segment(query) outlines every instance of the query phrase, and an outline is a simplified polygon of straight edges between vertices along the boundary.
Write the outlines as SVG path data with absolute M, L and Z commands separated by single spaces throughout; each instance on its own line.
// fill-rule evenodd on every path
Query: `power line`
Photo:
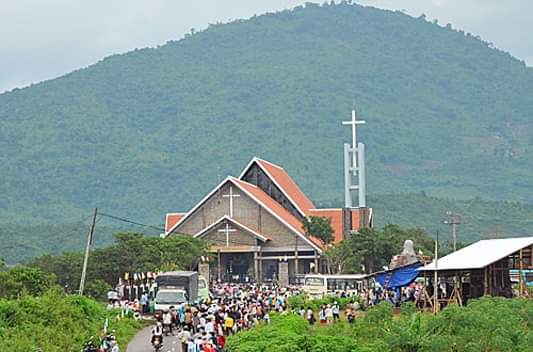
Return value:
M 151 228 L 156 230 L 165 232 L 165 228 L 159 227 L 152 225 L 145 224 L 134 221 L 117 216 L 109 214 L 99 212 L 98 215 L 109 218 L 119 221 L 132 224 L 139 226 Z

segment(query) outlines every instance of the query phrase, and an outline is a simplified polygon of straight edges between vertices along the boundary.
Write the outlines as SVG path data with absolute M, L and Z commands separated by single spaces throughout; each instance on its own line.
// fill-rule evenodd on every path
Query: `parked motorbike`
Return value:
M 155 336 L 153 340 L 152 345 L 155 351 L 158 352 L 163 346 L 162 337 L 160 336 Z
M 110 333 L 111 334 L 107 334 L 103 339 L 101 345 L 102 350 L 105 352 L 109 352 L 112 350 L 114 343 L 112 342 L 116 342 L 116 338 L 114 334 Z
M 99 349 L 97 345 L 94 341 L 94 336 L 91 336 L 90 338 L 84 345 L 82 352 L 99 352 Z

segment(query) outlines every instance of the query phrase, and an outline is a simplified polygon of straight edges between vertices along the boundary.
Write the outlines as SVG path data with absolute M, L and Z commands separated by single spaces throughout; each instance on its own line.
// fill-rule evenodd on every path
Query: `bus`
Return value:
M 360 274 L 336 275 L 307 274 L 304 279 L 304 283 L 303 290 L 306 297 L 311 298 L 320 298 L 329 295 L 340 295 L 343 291 L 350 295 L 358 293 L 363 288 L 363 281 L 366 275 Z
M 533 287 L 533 270 L 526 269 L 522 269 L 522 281 L 525 287 Z M 510 270 L 509 271 L 509 275 L 511 283 L 518 285 L 519 283 L 520 275 L 520 271 L 517 269 L 512 269 Z

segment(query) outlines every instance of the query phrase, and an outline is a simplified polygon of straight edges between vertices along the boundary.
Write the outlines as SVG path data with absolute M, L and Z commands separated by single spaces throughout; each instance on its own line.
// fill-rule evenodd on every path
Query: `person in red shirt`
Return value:
M 212 344 L 210 343 L 212 342 L 208 342 L 206 343 L 205 343 L 202 351 L 205 352 L 216 352 L 216 350 Z
M 225 342 L 225 338 L 223 334 L 219 334 L 217 337 L 217 344 L 219 348 L 219 351 L 222 352 L 224 351 Z

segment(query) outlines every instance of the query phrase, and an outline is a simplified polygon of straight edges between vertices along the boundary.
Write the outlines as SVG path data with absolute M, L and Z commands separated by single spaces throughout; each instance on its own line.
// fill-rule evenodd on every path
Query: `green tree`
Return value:
M 411 229 L 403 229 L 399 226 L 390 224 L 382 228 L 365 228 L 353 233 L 347 238 L 339 244 L 329 250 L 326 255 L 335 266 L 339 272 L 350 273 L 358 273 L 362 271 L 368 273 L 380 270 L 385 266 L 388 266 L 391 258 L 395 255 L 400 254 L 403 248 L 404 241 L 408 239 L 414 240 L 415 250 L 420 251 L 426 254 L 430 254 L 433 244 L 433 240 L 422 230 L 417 228 Z
M 155 271 L 171 269 L 191 269 L 195 268 L 201 256 L 207 254 L 207 245 L 205 241 L 186 236 L 178 235 L 163 239 L 158 237 L 147 237 L 139 233 L 120 233 L 116 235 L 116 243 L 110 246 L 90 251 L 87 274 L 87 282 L 89 283 L 95 280 L 102 280 L 111 285 L 115 285 L 118 279 L 126 272 L 138 272 Z M 36 258 L 30 262 L 30 265 L 55 274 L 60 285 L 69 287 L 73 289 L 78 287 L 80 280 L 83 257 L 83 252 L 75 252 L 58 255 L 46 255 Z
M 85 287 L 85 294 L 88 296 L 93 298 L 97 300 L 103 301 L 107 299 L 107 292 L 111 291 L 112 286 L 106 282 L 102 280 L 98 279 L 95 279 L 88 283 Z
M 331 219 L 327 217 L 311 216 L 305 218 L 303 222 L 303 228 L 307 236 L 313 236 L 318 238 L 328 245 L 333 241 L 333 229 L 331 223 Z
M 12 298 L 28 294 L 34 296 L 42 295 L 42 294 L 50 289 L 56 282 L 56 277 L 54 274 L 46 272 L 37 268 L 25 267 L 19 266 L 21 267 L 15 267 L 8 271 L 0 273 L 0 297 Z

